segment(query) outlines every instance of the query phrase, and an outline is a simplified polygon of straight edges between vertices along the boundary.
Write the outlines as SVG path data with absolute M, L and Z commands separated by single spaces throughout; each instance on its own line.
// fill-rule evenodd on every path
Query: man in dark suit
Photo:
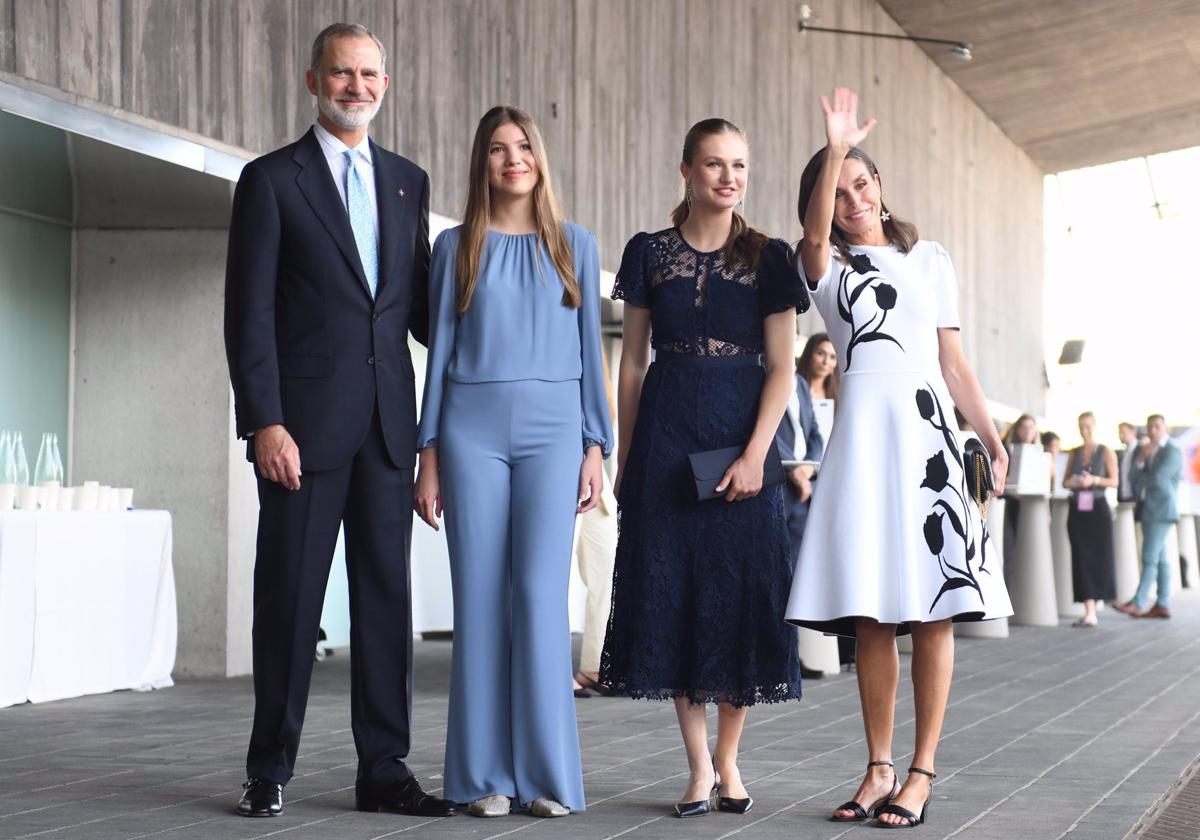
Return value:
M 1170 618 L 1169 600 L 1171 577 L 1170 563 L 1179 563 L 1179 557 L 1167 557 L 1166 542 L 1169 531 L 1179 520 L 1177 497 L 1183 466 L 1182 451 L 1170 441 L 1170 435 L 1162 415 L 1154 414 L 1147 419 L 1147 431 L 1151 441 L 1139 448 L 1133 472 L 1141 486 L 1143 540 L 1142 545 L 1142 575 L 1138 589 L 1132 600 L 1115 608 L 1133 617 Z M 1148 609 L 1151 589 L 1156 589 L 1155 604 Z
M 1131 423 L 1121 422 L 1118 426 L 1118 434 L 1124 448 L 1117 452 L 1119 478 L 1118 491 L 1118 501 L 1137 501 L 1140 496 L 1140 486 L 1133 482 L 1134 465 L 1139 446 L 1136 429 Z
M 809 385 L 798 373 L 795 378 L 796 387 L 776 433 L 776 443 L 782 460 L 809 461 L 819 461 L 823 452 L 823 440 L 816 422 Z M 787 510 L 789 538 L 793 557 L 798 555 L 808 513 L 812 492 L 811 480 L 814 472 L 813 467 L 803 465 L 792 468 L 788 473 L 788 480 L 785 486 L 785 505 Z
M 248 439 L 248 458 L 254 463 L 260 506 L 254 585 L 253 649 L 255 712 L 247 759 L 248 780 L 236 811 L 244 816 L 274 816 L 282 812 L 282 790 L 292 776 L 305 711 L 325 588 L 339 529 L 344 523 L 351 612 L 351 724 L 358 757 L 356 808 L 441 817 L 455 812 L 451 803 L 425 794 L 404 761 L 410 746 L 412 640 L 409 579 L 415 427 L 414 373 L 407 343 L 409 332 L 424 342 L 427 325 L 429 180 L 419 166 L 370 142 L 366 132 L 388 86 L 383 45 L 361 25 L 335 24 L 316 37 L 306 81 L 318 104 L 318 121 L 300 140 L 247 164 L 235 192 L 227 263 L 225 333 L 239 438 Z
M 815 418 L 810 389 L 805 378 L 797 374 L 795 378 L 795 388 L 776 434 L 775 438 L 781 459 L 789 461 L 820 460 L 823 452 L 823 440 Z M 798 556 L 810 505 L 814 468 L 805 464 L 789 469 L 785 486 L 785 505 L 792 563 L 793 567 Z M 802 677 L 809 679 L 823 678 L 824 671 L 811 668 L 802 659 L 801 664 Z

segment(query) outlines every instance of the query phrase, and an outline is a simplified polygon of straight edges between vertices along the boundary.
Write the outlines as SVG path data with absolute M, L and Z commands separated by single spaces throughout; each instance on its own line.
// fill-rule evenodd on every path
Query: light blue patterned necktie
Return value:
M 347 164 L 345 186 L 347 207 L 354 236 L 372 298 L 375 298 L 378 282 L 378 250 L 374 215 L 364 182 L 354 164 L 356 152 L 348 150 L 343 153 Z

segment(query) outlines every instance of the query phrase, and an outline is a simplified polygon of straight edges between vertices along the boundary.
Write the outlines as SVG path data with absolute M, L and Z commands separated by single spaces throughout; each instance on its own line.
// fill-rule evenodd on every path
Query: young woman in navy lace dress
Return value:
M 793 388 L 792 360 L 796 312 L 810 305 L 788 246 L 749 228 L 735 209 L 745 192 L 748 150 L 743 132 L 723 119 L 707 119 L 692 127 L 685 140 L 681 166 L 687 196 L 672 214 L 673 227 L 656 233 L 639 233 L 627 245 L 612 296 L 625 301 L 623 347 L 619 378 L 619 469 L 617 483 L 620 521 L 610 621 L 602 657 L 601 682 L 634 697 L 674 700 L 690 767 L 690 782 L 675 811 L 680 817 L 708 813 L 718 783 L 720 809 L 743 813 L 752 805 L 736 767 L 738 743 L 749 705 L 798 698 L 800 690 L 796 634 L 782 620 L 792 568 L 781 485 L 762 487 L 764 459 Z M 725 497 L 699 502 L 688 464 L 688 454 L 734 446 L 745 448 L 717 486 Z M 719 703 L 717 748 L 709 755 L 704 703 Z

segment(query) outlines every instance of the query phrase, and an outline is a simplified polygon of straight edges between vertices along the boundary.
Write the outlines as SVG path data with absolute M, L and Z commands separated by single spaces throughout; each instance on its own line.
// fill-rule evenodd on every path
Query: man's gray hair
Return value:
M 380 51 L 381 59 L 381 72 L 386 64 L 386 51 L 380 39 L 364 26 L 356 23 L 339 23 L 329 25 L 317 35 L 313 43 L 311 56 L 310 67 L 314 74 L 318 73 L 320 62 L 328 46 L 329 41 L 334 38 L 347 37 L 366 37 L 372 39 Z

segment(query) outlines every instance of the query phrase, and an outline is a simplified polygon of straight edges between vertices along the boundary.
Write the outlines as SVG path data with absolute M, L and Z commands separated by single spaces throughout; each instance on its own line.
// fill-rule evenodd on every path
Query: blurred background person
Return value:
M 1007 584 L 1010 580 L 1015 560 L 1018 526 L 1020 514 L 1020 500 L 1016 493 L 1018 474 L 1014 472 L 1011 481 L 1007 484 L 1005 494 L 1003 556 L 1004 554 L 1004 576 Z M 1011 457 L 1016 446 L 1024 444 L 1040 444 L 1036 419 L 1031 414 L 1021 414 L 1007 429 L 1003 439 L 1006 450 Z
M 1118 436 L 1123 446 L 1117 453 L 1119 472 L 1118 495 L 1118 502 L 1134 502 L 1139 496 L 1140 485 L 1133 481 L 1134 465 L 1138 448 L 1137 430 L 1133 424 L 1124 421 L 1118 424 Z
M 1040 435 L 1040 441 L 1044 451 L 1049 452 L 1055 459 L 1061 452 L 1061 440 L 1059 435 L 1052 431 L 1046 431 Z
M 1167 556 L 1166 541 L 1169 530 L 1179 519 L 1176 497 L 1183 466 L 1182 451 L 1171 442 L 1163 415 L 1155 414 L 1147 418 L 1147 431 L 1151 440 L 1139 448 L 1134 474 L 1142 481 L 1142 577 L 1136 594 L 1130 602 L 1117 605 L 1117 609 L 1134 617 L 1171 618 L 1169 605 L 1171 574 L 1169 563 L 1179 560 Z M 1157 586 L 1156 604 L 1147 610 L 1151 588 Z
M 810 375 L 822 394 L 827 394 L 826 381 L 836 377 L 836 354 L 827 336 L 822 333 L 809 339 L 796 364 L 795 388 L 776 434 L 776 442 L 781 459 L 785 461 L 819 461 L 823 452 L 824 441 L 814 413 Z M 815 470 L 812 465 L 800 464 L 788 470 L 784 498 L 791 555 L 794 563 L 799 553 L 813 490 L 812 481 Z M 812 655 L 806 663 L 805 656 L 820 649 L 822 645 L 831 645 L 830 656 L 837 646 L 835 639 L 802 627 L 799 631 L 801 677 L 806 678 L 822 678 L 824 673 Z M 820 362 L 815 357 L 818 350 L 821 354 Z M 832 364 L 833 372 L 826 370 Z
M 1063 484 L 1071 493 L 1067 530 L 1071 549 L 1073 600 L 1084 603 L 1085 615 L 1073 623 L 1078 627 L 1093 627 L 1097 625 L 1096 600 L 1115 600 L 1115 571 L 1112 516 L 1105 493 L 1106 488 L 1118 486 L 1118 467 L 1115 452 L 1094 440 L 1095 418 L 1089 410 L 1078 417 L 1079 430 L 1083 443 L 1069 454 Z
M 819 434 L 824 442 L 832 429 L 840 386 L 840 375 L 837 352 L 827 332 L 814 333 L 807 341 L 797 362 L 798 377 L 807 385 Z M 840 666 L 852 665 L 855 660 L 855 642 L 853 638 L 839 636 L 835 638 L 838 648 Z M 812 488 L 815 493 L 818 475 L 814 474 L 811 480 Z M 802 638 L 810 631 L 802 627 L 799 632 Z M 806 668 L 802 676 L 809 672 Z M 798 542 L 795 551 L 799 550 Z
M 588 697 L 595 693 L 607 695 L 612 692 L 598 681 L 601 653 L 611 605 L 613 570 L 617 538 L 617 505 L 611 481 L 606 470 L 602 473 L 603 487 L 598 506 L 578 517 L 575 544 L 575 554 L 578 573 L 587 590 L 579 668 L 572 680 L 575 697 Z M 602 360 L 608 409 L 616 433 L 616 411 L 611 386 L 611 377 L 607 354 L 602 348 Z

